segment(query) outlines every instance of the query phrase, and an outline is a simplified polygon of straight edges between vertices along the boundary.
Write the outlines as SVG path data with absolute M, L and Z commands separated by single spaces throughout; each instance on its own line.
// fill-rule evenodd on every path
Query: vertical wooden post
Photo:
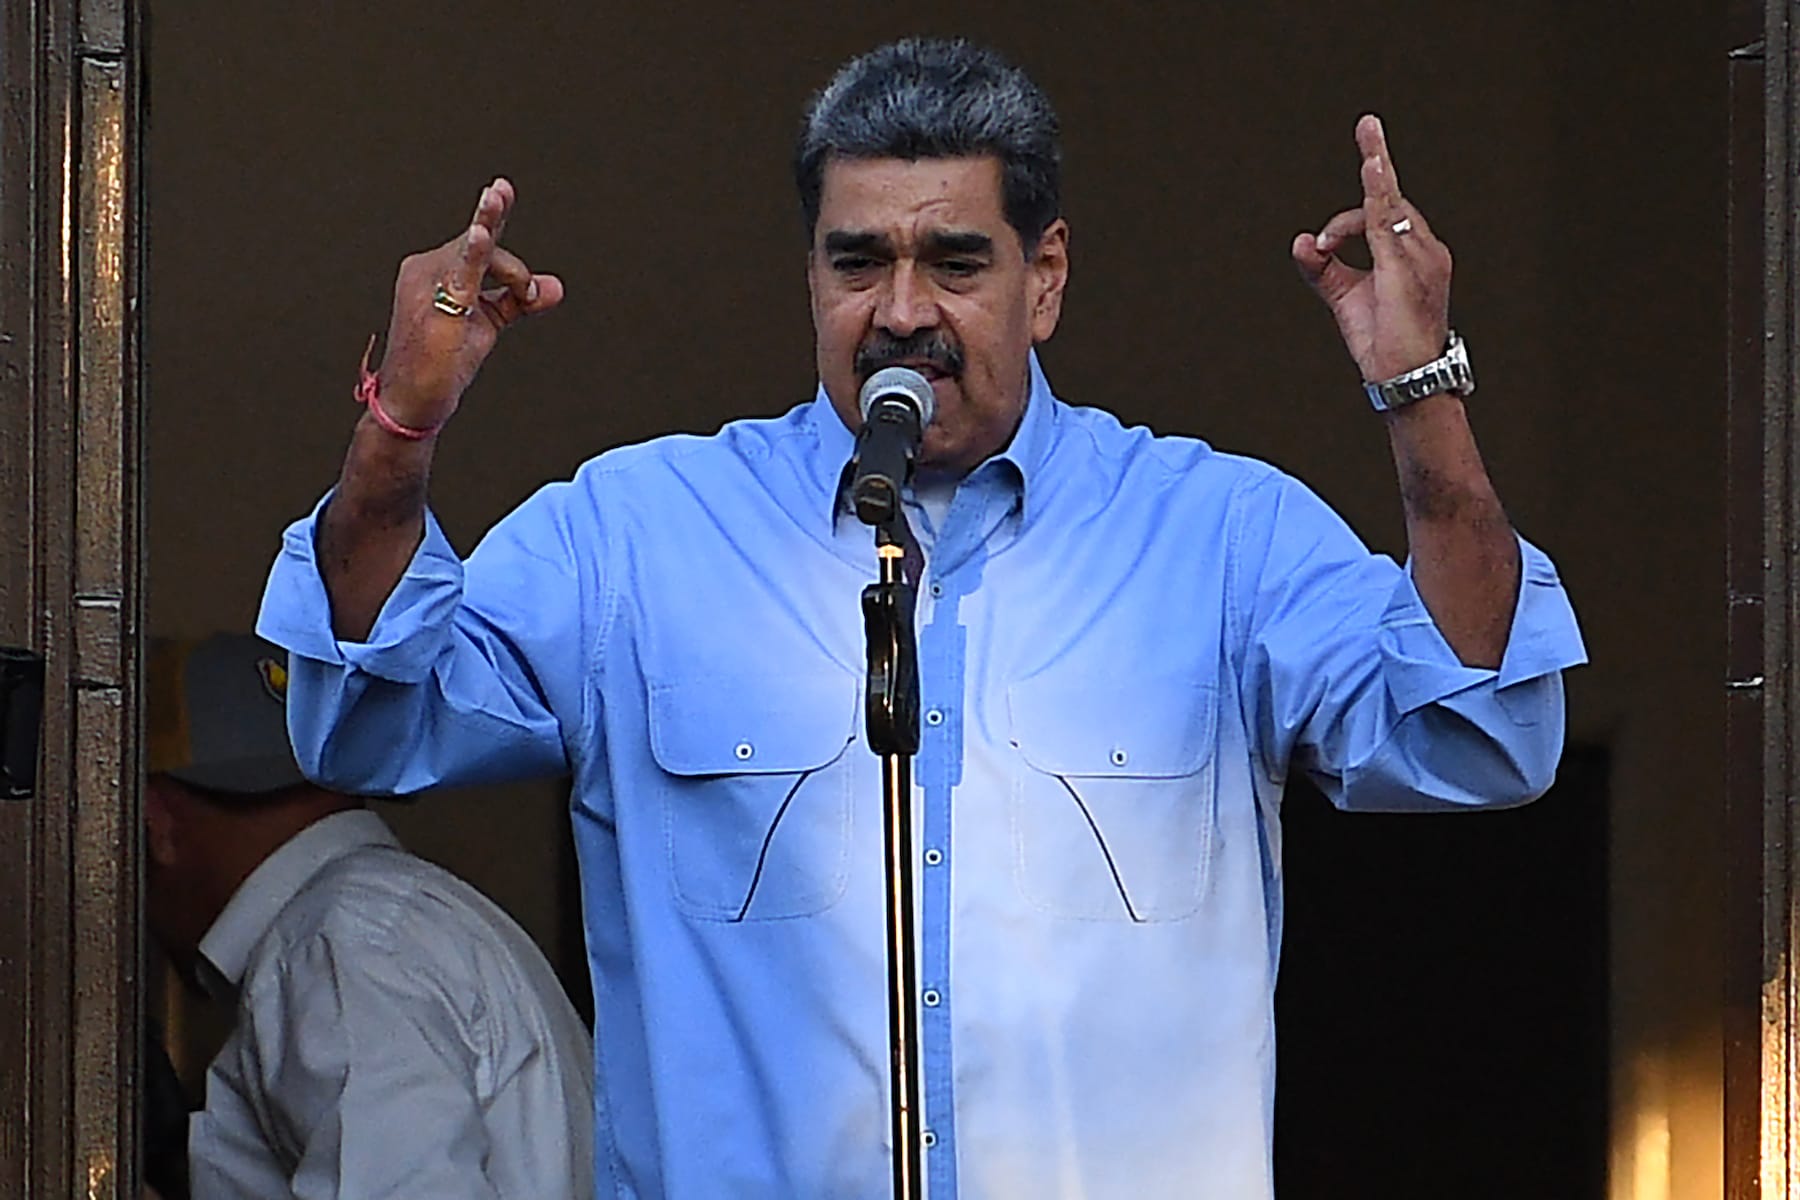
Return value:
M 41 766 L 33 798 L 0 802 L 0 1196 L 137 1197 L 137 1074 L 141 1039 L 137 673 L 140 608 L 139 305 L 141 204 L 139 26 L 136 0 L 11 0 L 0 8 L 0 338 L 0 641 L 33 649 L 47 658 Z
M 1797 30 L 1784 0 L 1732 0 L 1729 10 L 1730 135 L 1729 146 L 1728 556 L 1727 769 L 1730 938 L 1726 995 L 1726 1193 L 1730 1200 L 1800 1200 L 1800 1110 L 1797 1106 L 1796 1002 L 1800 999 L 1800 964 L 1795 961 L 1800 830 L 1796 828 L 1796 716 L 1800 714 L 1800 675 L 1793 664 L 1800 619 L 1800 443 L 1796 435 L 1796 404 L 1800 399 L 1800 334 L 1794 292 L 1800 236 L 1794 171 L 1800 120 L 1796 107 Z

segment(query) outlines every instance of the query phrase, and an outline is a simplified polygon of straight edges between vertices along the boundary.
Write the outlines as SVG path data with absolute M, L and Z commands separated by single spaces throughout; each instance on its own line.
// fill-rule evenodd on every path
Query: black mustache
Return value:
M 877 371 L 890 366 L 926 362 L 948 376 L 959 377 L 964 367 L 964 358 L 960 349 L 941 330 L 925 329 L 901 339 L 877 330 L 858 350 L 853 364 L 858 378 L 866 380 Z

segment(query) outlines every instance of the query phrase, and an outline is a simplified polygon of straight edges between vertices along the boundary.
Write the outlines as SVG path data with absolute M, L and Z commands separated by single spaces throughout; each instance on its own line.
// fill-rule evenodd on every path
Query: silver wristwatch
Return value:
M 1434 394 L 1449 393 L 1465 397 L 1475 392 L 1475 382 L 1465 343 L 1452 329 L 1444 355 L 1431 362 L 1383 382 L 1364 382 L 1364 389 L 1374 409 L 1379 412 L 1392 411 Z

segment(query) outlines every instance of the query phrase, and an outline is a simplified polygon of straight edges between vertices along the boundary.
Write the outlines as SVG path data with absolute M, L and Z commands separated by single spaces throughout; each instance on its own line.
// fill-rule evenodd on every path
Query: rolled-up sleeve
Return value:
M 563 720 L 575 720 L 583 700 L 582 665 L 587 661 L 581 570 L 565 519 L 570 485 L 546 487 L 491 530 L 465 566 L 429 512 L 423 539 L 365 642 L 338 640 L 314 547 L 319 520 L 330 497 L 286 531 L 264 593 L 257 633 L 289 651 L 288 723 L 296 755 L 306 776 L 330 787 L 366 794 L 408 794 L 432 787 L 554 774 L 567 770 Z
M 1563 670 L 1587 661 L 1578 625 L 1554 566 L 1540 550 L 1520 538 L 1521 576 L 1507 647 L 1498 668 L 1464 666 L 1433 622 L 1408 572 L 1385 556 L 1373 555 L 1323 502 L 1291 478 L 1272 476 L 1247 495 L 1235 543 L 1244 578 L 1244 695 L 1266 770 L 1279 778 L 1290 761 L 1308 771 L 1340 808 L 1377 811 L 1506 806 L 1530 801 L 1551 785 L 1564 742 Z

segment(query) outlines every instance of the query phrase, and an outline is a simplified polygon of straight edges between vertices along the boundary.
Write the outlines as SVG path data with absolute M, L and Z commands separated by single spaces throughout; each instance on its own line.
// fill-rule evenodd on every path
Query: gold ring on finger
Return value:
M 442 281 L 435 283 L 432 299 L 433 307 L 444 314 L 459 318 L 465 318 L 474 310 L 472 305 L 462 303 L 453 296 Z
M 1413 231 L 1413 224 L 1410 217 L 1404 217 L 1391 226 L 1392 233 L 1398 236 L 1403 236 L 1409 234 Z

